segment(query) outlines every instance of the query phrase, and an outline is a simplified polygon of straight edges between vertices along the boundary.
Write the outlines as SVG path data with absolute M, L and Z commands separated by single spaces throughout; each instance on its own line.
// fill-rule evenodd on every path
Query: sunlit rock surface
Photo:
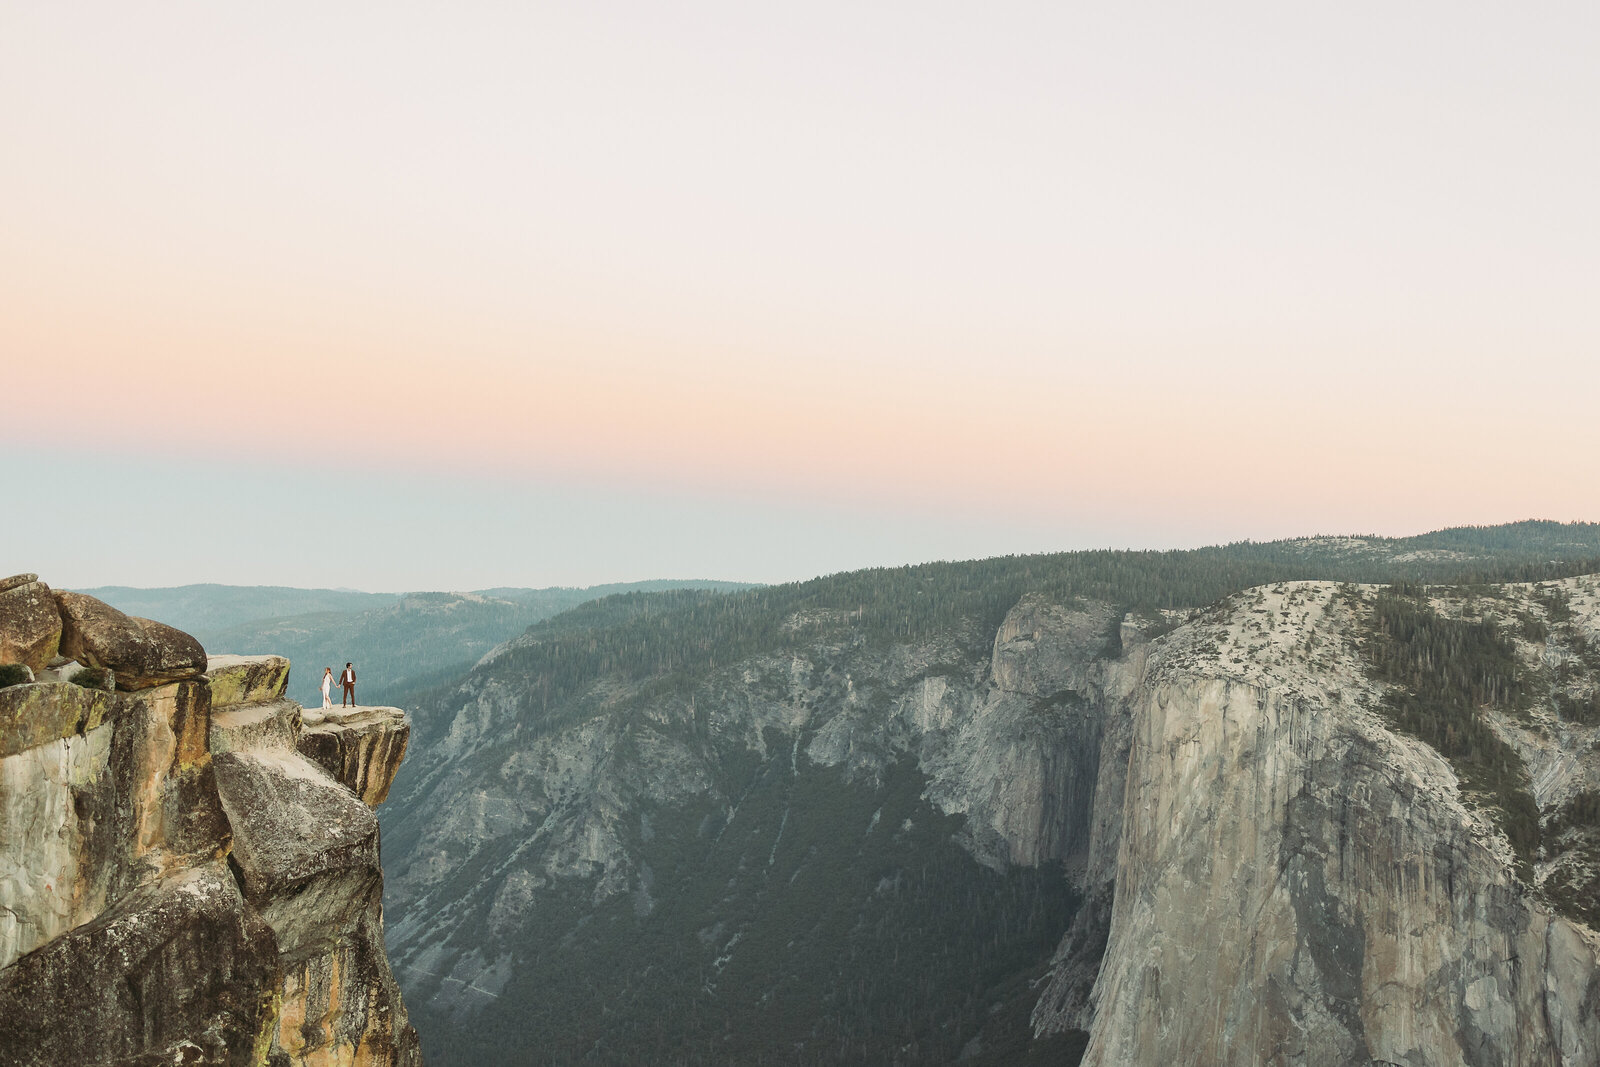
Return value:
M 21 663 L 36 671 L 42 670 L 56 656 L 62 633 L 62 619 L 51 590 L 33 574 L 21 574 L 0 581 L 0 663 Z
M 386 799 L 390 785 L 404 757 L 410 734 L 410 721 L 401 709 L 389 707 L 338 707 L 330 709 L 305 709 L 302 714 L 303 724 L 297 743 L 299 751 L 353 791 L 368 805 L 375 806 Z
M 280 698 L 288 672 L 280 657 L 225 657 L 207 675 L 243 699 L 214 709 L 210 730 L 220 796 L 235 834 L 233 855 L 245 896 L 274 931 L 281 967 L 280 1012 L 270 1038 L 271 1054 L 304 1064 L 419 1064 L 416 1033 L 409 1025 L 384 949 L 377 818 L 358 794 L 299 751 L 307 713 L 295 702 Z M 399 765 L 403 741 L 391 760 L 366 762 L 364 784 L 381 798 Z M 321 724 L 341 747 L 361 751 L 368 725 Z M 359 709 L 384 722 L 405 726 L 405 715 L 395 709 Z
M 60 661 L 34 682 L 0 688 L 0 1064 L 64 1065 L 138 1063 L 416 1065 L 421 1058 L 384 950 L 377 821 L 360 794 L 299 753 L 300 707 L 281 698 L 289 666 L 281 657 L 218 657 L 212 673 L 189 635 L 114 612 L 78 594 L 55 594 L 65 609 L 66 652 L 116 672 L 117 692 L 69 683 L 74 665 Z M 393 709 L 360 709 L 370 713 L 360 725 L 325 724 L 339 749 L 363 754 L 355 784 L 371 798 L 382 798 L 404 751 L 405 716 Z

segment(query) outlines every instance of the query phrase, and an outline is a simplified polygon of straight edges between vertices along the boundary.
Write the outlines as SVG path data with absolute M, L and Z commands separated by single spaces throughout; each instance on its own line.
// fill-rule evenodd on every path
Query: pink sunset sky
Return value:
M 676 4 L 12 4 L 1 6 L 0 356 L 8 393 L 0 436 L 25 518 L 0 528 L 0 563 L 66 585 L 237 582 L 395 589 L 570 584 L 669 576 L 775 581 L 870 564 L 1110 545 L 1153 547 L 1325 532 L 1402 533 L 1531 517 L 1600 520 L 1600 9 L 1592 4 Z

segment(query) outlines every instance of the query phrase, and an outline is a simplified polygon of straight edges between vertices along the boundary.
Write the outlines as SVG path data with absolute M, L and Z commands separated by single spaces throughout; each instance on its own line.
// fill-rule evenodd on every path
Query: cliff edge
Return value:
M 1592 799 L 1600 782 L 1600 718 L 1590 706 L 1599 659 L 1600 583 L 1588 577 L 1539 584 L 1402 590 L 1295 581 L 1248 590 L 1198 613 L 1129 665 L 1126 697 L 1107 705 L 1106 738 L 1115 738 L 1119 798 L 1095 825 L 1096 897 L 1064 942 L 1033 1018 L 1039 1033 L 1089 1030 L 1085 1065 L 1440 1064 L 1600 1064 L 1600 937 L 1596 933 Z
M 193 637 L 157 622 L 130 617 L 89 596 L 53 590 L 31 574 L 0 580 L 0 1065 L 189 1064 L 419 1067 L 422 1058 L 385 953 L 377 821 L 370 807 L 383 799 L 404 754 L 411 724 L 394 708 L 341 709 L 312 719 L 284 695 L 290 663 L 279 656 L 208 656 Z

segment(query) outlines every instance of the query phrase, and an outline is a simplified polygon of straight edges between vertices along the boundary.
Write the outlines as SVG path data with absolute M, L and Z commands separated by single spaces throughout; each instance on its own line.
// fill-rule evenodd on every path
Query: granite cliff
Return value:
M 1600 1055 L 1600 580 L 1386 588 L 1333 581 L 1272 581 L 1189 609 L 1124 611 L 1108 600 L 1037 590 L 1013 598 L 997 624 L 952 611 L 950 624 L 872 633 L 862 606 L 790 609 L 756 639 L 708 643 L 714 663 L 687 678 L 618 669 L 630 647 L 664 659 L 635 629 L 538 628 L 498 649 L 424 711 L 429 742 L 388 809 L 395 968 L 427 1032 L 451 1035 L 442 1062 L 463 1062 L 536 1039 L 558 1060 L 622 1062 L 657 1049 L 666 1062 L 898 1062 L 1170 1064 L 1594 1065 Z M 612 663 L 567 685 L 575 648 Z
M 1084 915 L 1062 947 L 1033 1017 L 1038 1033 L 1088 1029 L 1085 1063 L 1258 1064 L 1591 1064 L 1600 1062 L 1600 943 L 1594 925 L 1594 820 L 1565 828 L 1573 800 L 1600 787 L 1600 719 L 1571 715 L 1571 692 L 1592 693 L 1599 679 L 1591 650 L 1600 634 L 1600 581 L 1584 578 L 1543 585 L 1435 591 L 1413 609 L 1451 626 L 1494 633 L 1529 683 L 1519 706 L 1454 709 L 1484 721 L 1508 754 L 1496 783 L 1479 774 L 1483 754 L 1449 737 L 1472 720 L 1402 728 L 1403 698 L 1372 670 L 1377 589 L 1290 582 L 1234 596 L 1153 644 L 1137 663 L 1111 669 L 1130 675 L 1125 697 L 1108 708 L 1119 768 L 1126 768 L 1114 817 L 1098 820 L 1096 892 L 1109 907 Z M 1563 871 L 1580 879 L 1577 893 L 1562 890 Z
M 385 954 L 377 820 L 370 806 L 382 800 L 404 754 L 410 722 L 392 707 L 311 714 L 283 696 L 290 663 L 279 656 L 208 656 L 193 638 L 171 627 L 126 615 L 89 596 L 52 590 L 29 574 L 0 583 L 0 710 L 0 1064 L 417 1065 L 422 1058 Z

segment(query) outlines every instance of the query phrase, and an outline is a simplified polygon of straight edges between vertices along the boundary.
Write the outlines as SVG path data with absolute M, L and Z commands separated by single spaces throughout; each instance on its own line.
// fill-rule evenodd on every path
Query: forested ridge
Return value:
M 1245 588 L 1308 578 L 1392 587 L 1352 595 L 1372 610 L 1371 669 L 1393 689 L 1389 710 L 1401 727 L 1424 736 L 1509 815 L 1504 824 L 1523 858 L 1539 843 L 1539 811 L 1525 811 L 1526 770 L 1475 714 L 1484 702 L 1514 710 L 1529 692 L 1501 631 L 1482 621 L 1439 618 L 1420 584 L 1466 588 L 1600 571 L 1600 525 L 1526 523 L 1395 540 L 1333 538 L 1168 551 L 1089 551 L 869 569 L 731 593 L 681 589 L 600 598 L 533 625 L 486 661 L 413 702 L 415 751 L 384 814 L 386 858 L 415 849 L 433 812 L 424 788 L 462 775 L 475 783 L 451 802 L 482 809 L 496 827 L 532 776 L 563 776 L 572 752 L 527 768 L 541 736 L 604 749 L 606 760 L 638 771 L 639 793 L 602 789 L 580 801 L 585 815 L 622 804 L 616 823 L 637 872 L 629 892 L 600 900 L 590 879 L 549 876 L 532 845 L 550 813 L 541 808 L 499 845 L 451 838 L 429 862 L 447 867 L 431 904 L 449 936 L 423 967 L 400 972 L 428 1053 L 436 1062 L 739 1064 L 1077 1063 L 1086 1036 L 1077 1030 L 1034 1041 L 1029 1017 L 1053 953 L 1081 903 L 1058 865 L 985 867 L 962 845 L 965 816 L 939 810 L 914 759 L 865 778 L 807 758 L 817 725 L 752 735 L 712 728 L 711 706 L 761 698 L 781 707 L 790 655 L 869 705 L 888 691 L 871 669 L 917 645 L 921 676 L 982 678 L 1001 621 L 1025 594 L 1111 603 L 1113 621 L 1134 611 L 1152 632 Z M 676 747 L 704 764 L 704 793 L 667 803 L 648 799 L 656 746 Z M 469 723 L 492 708 L 492 739 L 452 764 L 443 741 L 459 711 Z M 495 923 L 500 905 L 528 894 L 515 926 Z M 390 917 L 409 922 L 415 900 L 394 902 Z M 470 958 L 501 969 L 492 972 L 451 971 Z M 497 782 L 527 774 L 516 790 L 497 793 Z M 1115 622 L 1102 655 L 1117 654 Z
M 880 643 L 909 642 L 965 623 L 984 642 L 1023 594 L 1035 591 L 1055 599 L 1088 598 L 1157 617 L 1161 611 L 1198 608 L 1242 589 L 1278 581 L 1315 579 L 1365 583 L 1401 581 L 1460 584 L 1541 580 L 1600 570 L 1600 524 L 1525 522 L 1505 526 L 1456 528 L 1409 538 L 1321 538 L 1160 551 L 1095 550 L 868 569 L 733 593 L 686 590 L 626 594 L 597 599 L 534 625 L 485 671 L 524 679 L 524 710 L 535 719 L 558 710 L 586 687 L 606 675 L 681 687 L 706 672 L 795 641 L 840 638 Z M 411 698 L 424 707 L 449 702 L 453 684 Z
M 1396 727 L 1428 743 L 1451 762 L 1465 789 L 1485 794 L 1528 878 L 1540 844 L 1540 812 L 1530 791 L 1528 774 L 1521 758 L 1484 719 L 1478 709 L 1491 705 L 1514 711 L 1524 707 L 1529 693 L 1513 647 L 1493 621 L 1442 618 L 1428 605 L 1423 586 L 1401 583 L 1380 593 L 1373 601 L 1371 619 L 1373 638 L 1366 649 L 1375 677 L 1392 684 L 1383 705 Z

